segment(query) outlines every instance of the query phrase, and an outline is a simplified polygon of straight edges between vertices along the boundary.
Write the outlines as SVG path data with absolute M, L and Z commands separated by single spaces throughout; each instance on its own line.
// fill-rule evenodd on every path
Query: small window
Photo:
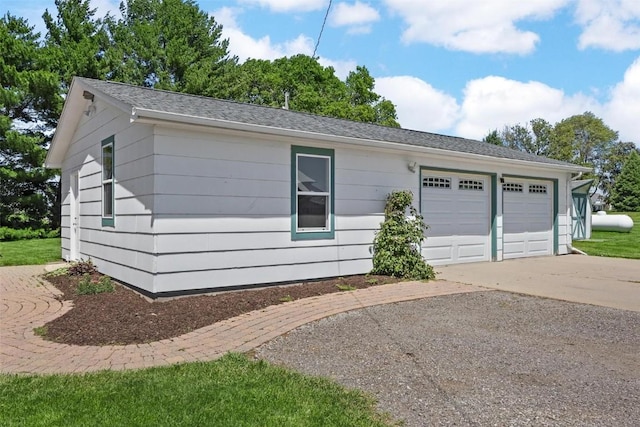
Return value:
M 517 192 L 522 193 L 523 191 L 523 185 L 519 183 L 506 183 L 504 184 L 503 185 L 503 191 L 508 192 Z
M 459 180 L 458 188 L 461 190 L 472 190 L 483 191 L 484 187 L 484 182 L 480 180 L 460 179 L 462 180 Z
M 423 187 L 432 188 L 440 188 L 447 189 L 451 188 L 451 179 L 442 177 L 424 177 L 423 180 Z
M 114 226 L 114 171 L 115 167 L 114 158 L 114 137 L 112 136 L 102 141 L 101 147 L 102 167 L 102 226 Z
M 333 150 L 293 146 L 292 151 L 292 183 L 293 187 L 292 214 L 292 236 L 294 240 L 303 239 L 312 239 L 333 238 L 334 234 L 333 225 L 334 221 L 333 190 L 334 186 L 333 179 Z
M 529 193 L 547 194 L 547 185 L 541 184 L 530 184 L 528 188 L 529 188 Z

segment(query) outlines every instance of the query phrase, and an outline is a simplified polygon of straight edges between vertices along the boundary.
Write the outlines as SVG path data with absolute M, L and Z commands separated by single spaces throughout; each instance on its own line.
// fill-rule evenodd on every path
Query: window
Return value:
M 114 137 L 112 136 L 102 141 L 101 145 L 102 149 L 102 226 L 114 226 L 114 170 L 115 166 L 114 159 Z
M 451 178 L 433 177 L 424 177 L 423 180 L 423 187 L 434 188 L 444 188 L 448 189 L 451 188 Z
M 506 183 L 504 184 L 503 185 L 503 191 L 506 192 L 517 192 L 522 193 L 523 191 L 523 185 L 519 183 Z
M 460 190 L 472 190 L 483 191 L 484 186 L 484 182 L 480 180 L 462 179 L 459 180 L 459 184 L 458 186 Z
M 292 236 L 293 240 L 314 239 L 333 239 L 334 232 L 334 150 L 292 146 Z
M 533 193 L 546 194 L 547 192 L 547 186 L 543 184 L 529 184 L 529 193 Z

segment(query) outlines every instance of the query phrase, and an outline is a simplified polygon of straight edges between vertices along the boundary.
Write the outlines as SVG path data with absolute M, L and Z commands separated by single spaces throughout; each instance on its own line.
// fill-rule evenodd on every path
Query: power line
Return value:
M 324 18 L 319 35 L 318 36 L 316 44 L 313 53 L 312 57 L 316 59 L 316 53 L 319 46 L 320 42 L 325 26 L 330 9 L 332 4 L 332 0 L 329 0 L 329 2 Z

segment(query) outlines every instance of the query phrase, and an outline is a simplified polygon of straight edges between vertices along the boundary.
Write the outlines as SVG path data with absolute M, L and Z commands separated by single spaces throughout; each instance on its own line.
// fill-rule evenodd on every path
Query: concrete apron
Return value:
M 463 264 L 435 267 L 438 279 L 476 285 L 494 289 L 561 300 L 603 306 L 640 312 L 640 260 L 572 255 L 515 259 L 498 262 L 490 262 Z

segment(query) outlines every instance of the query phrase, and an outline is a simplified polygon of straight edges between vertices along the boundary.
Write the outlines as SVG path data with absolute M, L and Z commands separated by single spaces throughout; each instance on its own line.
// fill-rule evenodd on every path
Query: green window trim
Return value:
M 114 136 L 110 136 L 101 142 L 101 203 L 102 226 L 115 227 L 115 157 Z
M 292 240 L 309 240 L 334 239 L 335 235 L 335 173 L 334 150 L 300 146 L 291 146 L 291 236 Z M 300 197 L 310 197 L 304 192 L 300 192 L 298 188 L 299 168 L 299 159 L 305 157 L 327 159 L 329 163 L 327 177 L 329 181 L 328 192 L 323 192 L 319 193 L 319 197 L 326 197 L 329 206 L 326 209 L 327 220 L 324 227 L 316 229 L 312 228 L 304 230 L 299 227 L 298 204 Z

